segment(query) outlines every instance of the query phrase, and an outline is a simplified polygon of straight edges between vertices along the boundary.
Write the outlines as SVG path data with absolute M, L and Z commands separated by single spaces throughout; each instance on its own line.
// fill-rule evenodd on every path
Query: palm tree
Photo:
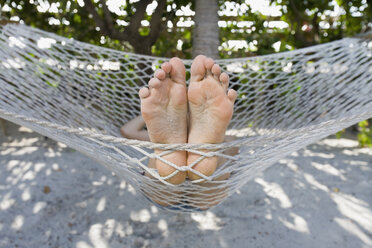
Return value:
M 215 59 L 219 57 L 218 48 L 219 44 L 218 9 L 218 0 L 195 0 L 195 18 L 194 16 L 195 25 L 193 35 L 193 45 L 192 56 L 194 57 L 200 54 L 202 54 Z

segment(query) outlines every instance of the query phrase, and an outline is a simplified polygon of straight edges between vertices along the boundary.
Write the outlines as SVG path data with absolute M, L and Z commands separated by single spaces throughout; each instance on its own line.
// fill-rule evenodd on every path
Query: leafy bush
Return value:
M 372 120 L 365 120 L 358 123 L 359 131 L 358 135 L 357 136 L 359 143 L 362 147 L 372 147 L 372 130 L 370 122 Z

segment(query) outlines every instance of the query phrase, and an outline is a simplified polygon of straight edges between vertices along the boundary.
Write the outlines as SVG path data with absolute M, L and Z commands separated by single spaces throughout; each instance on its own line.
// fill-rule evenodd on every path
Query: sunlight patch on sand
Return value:
M 348 232 L 356 236 L 367 245 L 370 246 L 372 245 L 372 241 L 359 227 L 349 220 L 347 219 L 336 218 L 334 220 L 338 225 Z
M 141 209 L 143 210 L 135 211 L 131 211 L 130 216 L 131 220 L 140 222 L 144 223 L 145 222 L 149 222 L 151 218 L 151 216 L 150 212 L 146 209 Z
M 201 230 L 219 230 L 222 228 L 218 225 L 221 221 L 221 219 L 219 218 L 213 213 L 209 211 L 205 213 L 193 213 L 191 214 L 191 218 L 199 224 L 198 227 Z
M 264 181 L 262 178 L 258 178 L 254 181 L 262 186 L 263 186 L 264 190 L 265 191 L 267 195 L 280 201 L 280 204 L 282 208 L 288 208 L 292 207 L 292 204 L 289 198 L 280 185 L 276 183 L 272 183 Z
M 310 233 L 306 220 L 300 216 L 294 213 L 290 213 L 290 217 L 292 217 L 292 221 L 291 222 L 279 217 L 279 220 L 287 227 L 292 230 L 303 233 Z
M 372 212 L 368 203 L 359 199 L 358 199 L 351 195 L 340 193 L 335 193 L 331 195 L 334 202 L 336 203 L 339 210 L 344 216 L 354 221 L 368 230 L 372 230 Z

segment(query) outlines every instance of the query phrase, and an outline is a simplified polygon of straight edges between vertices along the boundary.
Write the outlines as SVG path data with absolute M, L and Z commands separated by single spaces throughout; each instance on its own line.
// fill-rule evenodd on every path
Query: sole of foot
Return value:
M 168 62 L 162 64 L 161 69 L 156 71 L 154 77 L 149 82 L 149 88 L 145 87 L 140 90 L 139 94 L 141 101 L 141 110 L 142 116 L 146 124 L 151 142 L 156 143 L 166 144 L 187 143 L 187 95 L 185 75 L 185 67 L 181 60 L 177 58 L 173 58 Z M 186 165 L 186 151 L 176 151 L 161 157 L 178 167 Z M 162 177 L 166 177 L 175 172 L 177 169 L 157 158 L 155 162 L 158 173 Z M 182 183 L 186 177 L 186 172 L 178 171 L 175 175 L 167 179 L 168 183 L 177 184 Z M 159 154 L 165 151 L 159 149 L 155 149 L 155 154 Z
M 198 55 L 194 60 L 191 67 L 191 76 L 187 94 L 189 110 L 189 126 L 188 143 L 200 144 L 209 143 L 216 144 L 224 141 L 226 129 L 232 117 L 234 104 L 237 94 L 235 90 L 228 90 L 229 78 L 226 73 L 221 73 L 221 69 L 213 60 L 202 55 Z M 206 176 L 211 176 L 217 168 L 218 159 L 216 156 L 209 158 L 205 158 L 193 166 L 193 169 Z M 187 163 L 189 165 L 201 157 L 199 154 L 188 152 Z M 189 179 L 193 180 L 200 179 L 200 176 L 192 172 L 188 172 Z

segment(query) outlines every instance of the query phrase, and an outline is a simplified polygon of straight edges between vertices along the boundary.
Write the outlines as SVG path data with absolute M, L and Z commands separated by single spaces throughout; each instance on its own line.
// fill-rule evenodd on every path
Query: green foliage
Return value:
M 25 24 L 58 34 L 70 38 L 74 38 L 81 41 L 92 43 L 97 45 L 100 44 L 100 37 L 99 33 L 95 28 L 95 24 L 86 11 L 75 1 L 64 0 L 60 1 L 52 0 L 46 1 L 47 5 L 42 5 L 41 5 L 39 1 L 5 0 L 0 5 L 1 8 L 5 5 L 12 7 L 9 12 L 2 12 L 2 16 L 8 18 L 15 17 L 19 17 Z M 59 6 L 57 12 L 51 11 L 52 6 Z M 19 18 L 15 18 L 16 21 Z M 40 7 L 45 6 L 45 8 Z
M 128 52 L 135 52 L 134 45 L 129 42 L 110 38 L 110 35 L 103 34 L 97 26 L 97 24 L 87 10 L 85 5 L 78 5 L 83 1 L 71 0 L 63 0 L 59 1 L 55 0 L 40 1 L 36 0 L 25 1 L 21 0 L 4 0 L 0 2 L 0 10 L 5 6 L 11 10 L 2 11 L 1 17 L 22 22 L 30 26 L 39 28 L 43 30 L 55 33 L 59 35 L 89 43 L 119 50 L 124 50 Z M 167 53 L 172 54 L 181 54 L 176 48 L 178 39 L 185 40 L 185 44 L 191 44 L 191 39 L 189 34 L 192 28 L 185 30 L 185 34 L 175 29 L 160 28 L 160 36 L 156 41 L 151 50 L 154 54 L 163 56 Z M 136 12 L 136 2 L 128 1 L 124 1 L 120 8 L 121 14 L 110 12 L 113 21 L 113 28 L 119 32 L 124 32 L 133 19 Z M 175 18 L 174 13 L 178 10 L 188 5 L 193 9 L 193 1 L 179 0 L 174 0 L 166 2 L 166 9 L 171 11 L 166 11 L 160 18 L 161 25 L 166 27 L 169 20 L 175 27 L 179 18 Z M 137 31 L 140 37 L 146 38 L 149 34 L 150 28 L 141 24 Z M 96 10 L 99 16 L 105 21 L 102 5 L 92 0 L 95 4 Z M 153 15 L 148 15 L 145 10 L 143 18 L 137 21 L 145 20 L 151 22 Z M 143 41 L 140 39 L 135 42 L 142 45 Z
M 221 13 L 231 10 L 236 9 L 238 16 L 220 16 L 221 21 L 225 21 L 227 25 L 220 28 L 220 36 L 221 44 L 234 40 L 244 40 L 249 44 L 248 48 L 234 48 L 223 46 L 220 52 L 221 58 L 243 57 L 266 54 L 276 52 L 272 45 L 280 40 L 279 51 L 284 51 L 339 39 L 346 36 L 352 36 L 367 29 L 372 19 L 372 4 L 368 4 L 366 0 L 337 0 L 338 7 L 332 4 L 333 0 L 311 0 L 305 1 L 283 0 L 270 0 L 270 3 L 281 7 L 282 16 L 266 16 L 259 12 L 255 12 L 244 0 L 228 1 L 219 0 Z M 10 6 L 10 12 L 1 12 L 5 18 L 18 17 L 26 24 L 64 36 L 99 45 L 129 52 L 134 51 L 133 46 L 128 42 L 111 39 L 106 35 L 102 35 L 91 16 L 84 6 L 80 6 L 78 0 L 51 0 L 43 1 L 3 0 L 0 4 L 0 9 L 5 5 Z M 168 0 L 166 5 L 167 11 L 162 18 L 169 18 L 170 28 L 167 22 L 167 27 L 161 30 L 160 35 L 150 50 L 153 55 L 169 57 L 174 56 L 185 58 L 191 58 L 192 40 L 192 27 L 178 27 L 177 22 L 185 20 L 192 20 L 191 16 L 178 16 L 168 17 L 173 13 L 186 7 L 195 10 L 194 1 L 180 0 Z M 124 14 L 111 13 L 114 21 L 114 29 L 123 32 L 127 27 L 123 23 L 130 23 L 136 11 L 135 6 L 136 2 L 128 1 L 123 1 L 121 8 Z M 138 31 L 143 38 L 150 33 L 149 27 L 141 25 Z M 282 21 L 288 24 L 288 28 L 279 28 L 270 26 L 269 23 Z M 98 14 L 102 17 L 104 13 L 100 4 L 96 4 Z M 153 17 L 145 13 L 143 19 L 150 22 Z M 339 15 L 335 16 L 330 13 L 338 8 Z M 177 50 L 177 44 L 182 41 L 182 48 Z M 242 22 L 251 23 L 242 27 Z
M 357 136 L 358 138 L 359 144 L 363 147 L 372 147 L 372 126 L 370 125 L 368 120 L 364 120 L 358 124 L 360 131 Z
M 186 58 L 191 58 L 192 46 L 192 28 L 178 28 L 176 24 L 181 19 L 178 17 L 174 19 L 172 28 L 169 28 L 167 32 L 162 32 L 159 38 L 155 44 L 152 48 L 152 54 L 156 56 L 165 57 L 169 57 L 167 58 L 173 57 Z M 177 47 L 179 40 L 182 44 L 180 51 Z
M 340 131 L 335 134 L 336 138 L 339 139 L 340 139 L 345 132 L 345 129 L 344 129 Z

